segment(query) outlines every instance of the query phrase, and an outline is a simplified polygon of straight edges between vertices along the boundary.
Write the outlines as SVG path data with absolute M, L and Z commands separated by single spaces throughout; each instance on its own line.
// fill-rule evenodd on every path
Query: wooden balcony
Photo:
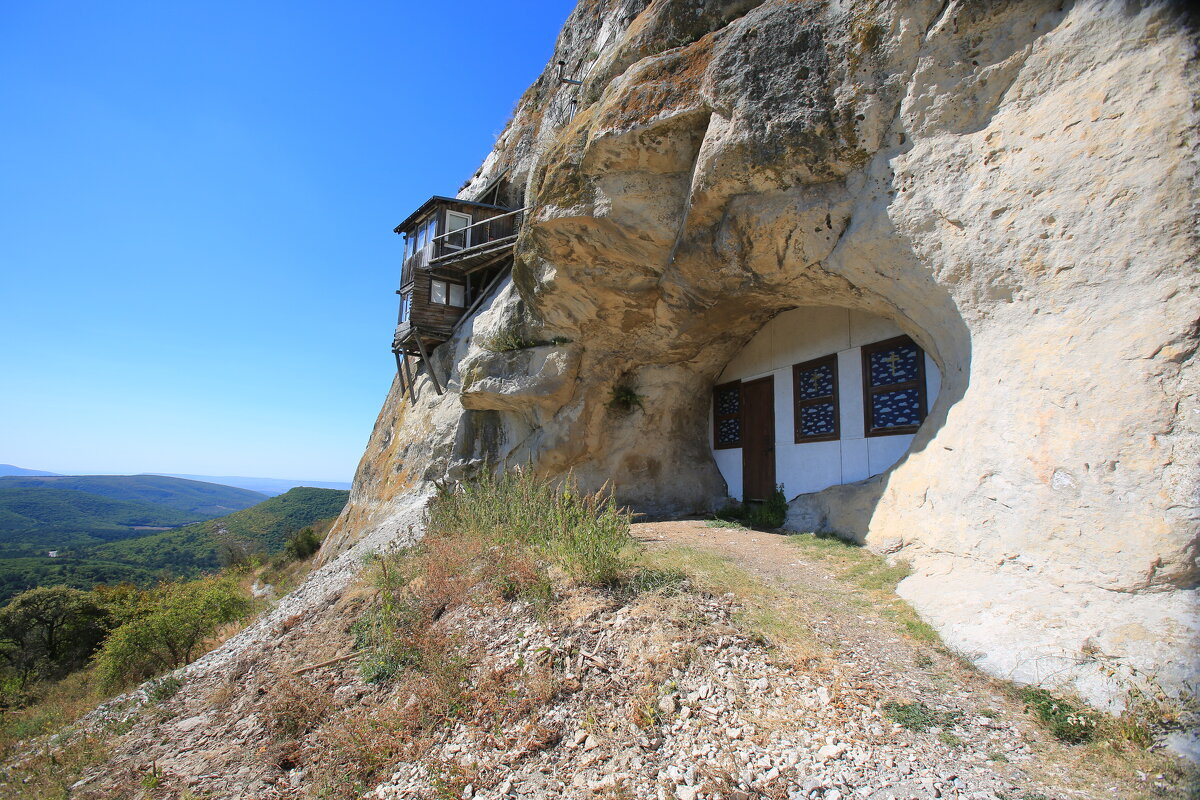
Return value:
M 508 271 L 525 209 L 513 209 L 454 198 L 434 196 L 427 201 L 394 230 L 405 236 L 405 258 L 402 265 L 400 286 L 401 306 L 392 344 L 402 388 L 411 386 L 416 369 L 426 368 L 438 394 L 443 390 L 429 360 L 429 353 L 441 343 L 447 341 L 462 322 L 469 317 Z M 417 359 L 415 370 L 408 365 L 410 356 Z
M 452 268 L 464 274 L 469 274 L 489 266 L 510 253 L 516 241 L 525 208 L 508 211 L 480 220 L 462 228 L 434 236 L 429 243 L 406 258 L 402 266 L 401 287 L 412 284 L 416 270 L 436 270 L 442 268 Z

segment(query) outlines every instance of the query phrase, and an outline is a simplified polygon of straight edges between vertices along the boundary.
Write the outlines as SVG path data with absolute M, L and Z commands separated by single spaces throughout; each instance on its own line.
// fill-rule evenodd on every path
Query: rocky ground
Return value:
M 692 800 L 746 800 L 751 797 L 826 800 L 950 797 L 992 799 L 1188 797 L 1185 777 L 1166 760 L 1059 744 L 1042 731 L 1011 694 L 935 644 L 917 639 L 881 592 L 869 592 L 785 536 L 712 527 L 693 521 L 634 525 L 652 563 L 733 570 L 713 583 L 702 577 L 634 595 L 572 591 L 547 611 L 523 603 L 459 605 L 436 623 L 462 643 L 472 664 L 470 703 L 449 721 L 417 735 L 404 714 L 418 701 L 411 685 L 364 682 L 352 653 L 351 624 L 372 601 L 369 590 L 349 587 L 323 608 L 276 624 L 273 649 L 190 678 L 180 691 L 107 728 L 113 738 L 110 762 L 76 787 L 73 797 L 218 798 L 348 797 L 399 798 L 605 797 Z M 712 591 L 723 580 L 734 592 Z

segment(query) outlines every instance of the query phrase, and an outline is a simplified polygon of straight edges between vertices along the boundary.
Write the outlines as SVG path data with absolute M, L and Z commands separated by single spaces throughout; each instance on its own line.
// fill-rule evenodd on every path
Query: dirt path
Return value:
M 722 557 L 795 602 L 787 603 L 788 612 L 809 628 L 839 670 L 898 704 L 918 703 L 938 713 L 958 714 L 970 724 L 930 728 L 930 737 L 954 745 L 955 760 L 941 764 L 945 775 L 968 763 L 986 767 L 1009 782 L 1013 800 L 1056 798 L 1190 797 L 1189 782 L 1178 770 L 1165 775 L 1157 770 L 1170 760 L 1138 753 L 1097 752 L 1097 746 L 1067 746 L 1051 738 L 1031 716 L 1007 685 L 989 678 L 927 636 L 931 633 L 891 591 L 870 591 L 843 576 L 840 567 L 803 546 L 802 538 L 735 528 L 711 527 L 703 520 L 635 523 L 632 533 L 649 548 L 684 547 Z

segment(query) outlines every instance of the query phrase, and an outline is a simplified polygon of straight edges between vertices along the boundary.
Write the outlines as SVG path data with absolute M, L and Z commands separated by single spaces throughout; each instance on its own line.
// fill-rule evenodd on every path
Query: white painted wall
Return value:
M 802 307 L 775 316 L 726 366 L 717 383 L 752 380 L 773 375 L 775 398 L 776 479 L 789 499 L 799 494 L 819 491 L 833 485 L 858 481 L 882 473 L 902 457 L 910 445 L 914 435 L 864 436 L 861 346 L 902 335 L 903 331 L 889 320 L 860 312 L 830 307 Z M 837 353 L 841 440 L 795 444 L 792 365 Z M 713 456 L 727 484 L 731 498 L 742 498 L 742 449 L 713 449 Z M 928 408 L 932 408 L 940 386 L 940 371 L 927 353 L 925 359 Z M 712 433 L 710 409 L 710 447 Z

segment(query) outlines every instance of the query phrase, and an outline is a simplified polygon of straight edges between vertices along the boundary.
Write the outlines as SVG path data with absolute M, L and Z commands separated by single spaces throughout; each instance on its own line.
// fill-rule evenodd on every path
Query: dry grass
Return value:
M 840 578 L 858 586 L 864 593 L 868 602 L 885 617 L 898 623 L 909 637 L 920 642 L 940 646 L 942 642 L 936 631 L 921 619 L 910 605 L 896 595 L 895 590 L 898 583 L 910 574 L 911 569 L 905 561 L 890 565 L 881 557 L 860 546 L 832 536 L 821 536 L 813 534 L 795 534 L 787 537 L 787 542 L 801 551 L 806 559 L 822 563 Z
M 68 737 L 54 745 L 37 739 L 52 733 L 69 730 L 70 725 L 104 699 L 87 672 L 81 672 L 43 688 L 39 701 L 24 708 L 0 713 L 0 796 L 17 800 L 68 797 L 70 787 L 88 769 L 106 758 L 105 736 Z
M 666 573 L 684 574 L 695 589 L 714 595 L 732 594 L 744 608 L 737 621 L 749 632 L 773 648 L 780 659 L 791 664 L 802 664 L 820 659 L 829 654 L 819 643 L 810 628 L 802 622 L 798 598 L 766 584 L 726 558 L 689 547 L 675 546 L 647 551 L 640 556 L 639 563 L 643 568 Z
M 363 679 L 386 688 L 391 700 L 368 711 L 335 710 L 313 728 L 320 715 L 302 710 L 316 702 L 304 684 L 283 683 L 271 715 L 283 741 L 307 740 L 313 743 L 301 753 L 289 752 L 288 760 L 306 759 L 321 790 L 336 796 L 362 790 L 399 760 L 430 764 L 433 784 L 461 789 L 462 776 L 433 767 L 428 754 L 447 728 L 461 722 L 494 732 L 527 721 L 522 740 L 507 744 L 533 751 L 556 743 L 561 732 L 533 724 L 532 718 L 561 693 L 551 664 L 517 664 L 498 669 L 482 667 L 487 657 L 441 621 L 462 607 L 498 606 L 519 600 L 546 614 L 557 596 L 575 585 L 611 585 L 617 581 L 625 564 L 623 551 L 630 542 L 628 519 L 605 495 L 578 493 L 569 482 L 556 486 L 518 471 L 442 492 L 431 507 L 425 538 L 415 547 L 371 560 L 363 578 L 372 588 L 365 598 L 366 609 L 352 627 Z

